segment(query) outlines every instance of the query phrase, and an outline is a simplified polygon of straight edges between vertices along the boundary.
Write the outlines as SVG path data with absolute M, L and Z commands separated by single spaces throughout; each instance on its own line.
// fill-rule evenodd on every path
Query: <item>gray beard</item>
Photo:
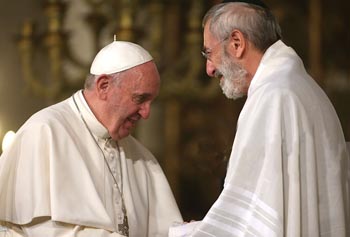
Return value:
M 230 99 L 235 99 L 243 97 L 246 93 L 246 89 L 249 85 L 247 79 L 246 80 L 247 71 L 240 65 L 234 62 L 229 56 L 224 53 L 222 59 L 222 65 L 218 67 L 218 69 L 217 76 L 222 75 L 223 77 L 220 82 L 220 85 L 225 96 Z

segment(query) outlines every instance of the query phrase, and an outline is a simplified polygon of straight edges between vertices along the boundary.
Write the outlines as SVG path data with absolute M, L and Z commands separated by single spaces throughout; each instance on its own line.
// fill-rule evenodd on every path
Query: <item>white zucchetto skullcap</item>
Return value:
M 123 71 L 147 62 L 153 60 L 152 56 L 148 53 L 145 49 L 138 45 L 130 42 L 122 41 L 113 41 L 112 43 L 106 46 L 99 51 L 95 57 L 93 61 L 90 69 L 90 73 L 94 75 L 110 74 Z

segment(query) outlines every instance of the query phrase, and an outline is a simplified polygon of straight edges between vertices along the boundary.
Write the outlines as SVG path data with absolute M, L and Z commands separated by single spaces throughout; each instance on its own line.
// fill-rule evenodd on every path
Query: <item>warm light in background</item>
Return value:
M 11 131 L 8 131 L 5 135 L 2 142 L 2 151 L 3 151 L 8 147 L 10 146 L 13 141 L 15 136 L 15 132 Z

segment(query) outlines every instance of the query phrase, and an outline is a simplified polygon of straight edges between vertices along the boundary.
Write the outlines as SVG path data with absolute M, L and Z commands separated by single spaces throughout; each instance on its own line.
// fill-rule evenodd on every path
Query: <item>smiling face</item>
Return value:
M 132 130 L 140 119 L 147 119 L 150 115 L 150 107 L 153 100 L 155 99 L 159 92 L 160 80 L 159 74 L 153 61 L 151 61 L 121 73 L 115 79 L 111 78 L 112 82 L 106 94 L 106 99 L 104 105 L 104 109 L 103 116 L 101 116 L 101 121 L 108 131 L 113 140 L 118 140 L 129 135 Z
M 236 60 L 228 51 L 227 47 L 224 45 L 230 43 L 231 38 L 228 37 L 227 39 L 220 41 L 215 38 L 210 31 L 209 26 L 209 21 L 204 28 L 204 51 L 208 51 L 208 55 L 206 65 L 206 71 L 209 76 L 218 78 L 220 81 L 220 85 L 223 91 L 227 98 L 236 99 L 241 97 L 245 95 L 249 84 L 247 80 L 247 72 Z M 220 43 L 221 45 L 217 47 Z

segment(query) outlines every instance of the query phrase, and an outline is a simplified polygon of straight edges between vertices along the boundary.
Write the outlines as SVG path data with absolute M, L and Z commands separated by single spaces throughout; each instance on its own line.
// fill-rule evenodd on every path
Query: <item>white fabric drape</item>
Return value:
M 349 159 L 341 126 L 335 111 L 326 95 L 306 72 L 301 60 L 292 49 L 286 46 L 282 41 L 278 41 L 267 50 L 263 57 L 249 88 L 247 100 L 239 116 L 238 126 L 229 163 L 223 191 L 205 217 L 188 236 L 202 237 L 211 236 L 225 237 L 238 236 L 265 236 L 310 237 L 314 236 L 345 237 L 350 235 L 349 214 L 348 165 Z

